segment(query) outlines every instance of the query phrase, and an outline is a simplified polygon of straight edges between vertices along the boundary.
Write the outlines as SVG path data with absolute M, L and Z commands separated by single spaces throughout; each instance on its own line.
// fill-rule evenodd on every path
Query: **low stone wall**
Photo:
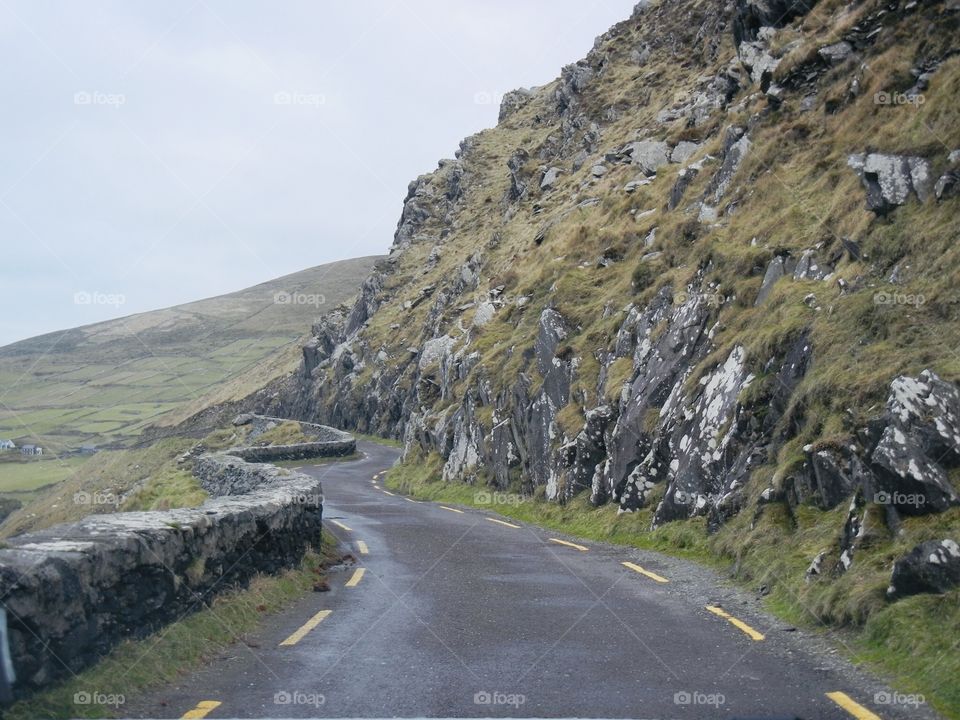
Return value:
M 250 462 L 227 453 L 204 454 L 195 460 L 194 473 L 212 497 L 197 508 L 92 515 L 80 521 L 14 537 L 0 551 L 0 599 L 7 612 L 10 657 L 16 677 L 12 693 L 18 698 L 90 665 L 126 637 L 141 637 L 204 606 L 217 592 L 246 584 L 256 573 L 272 573 L 297 564 L 309 545 L 320 545 L 323 497 L 321 482 L 305 474 Z M 348 436 L 327 442 L 327 454 L 340 454 L 354 439 Z
M 305 459 L 316 457 L 337 457 L 353 454 L 356 450 L 356 440 L 352 435 L 334 428 L 303 421 L 295 421 L 299 423 L 305 434 L 315 439 L 310 442 L 286 445 L 250 446 L 232 448 L 226 452 L 250 462 L 268 462 Z M 234 421 L 235 424 L 256 421 L 288 422 L 284 419 L 270 416 L 247 414 Z

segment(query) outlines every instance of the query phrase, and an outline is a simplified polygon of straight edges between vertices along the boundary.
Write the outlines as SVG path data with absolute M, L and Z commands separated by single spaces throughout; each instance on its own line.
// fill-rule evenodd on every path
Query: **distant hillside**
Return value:
M 21 442 L 40 442 L 57 454 L 85 443 L 122 444 L 160 416 L 213 393 L 224 383 L 242 387 L 244 376 L 254 376 L 258 386 L 295 366 L 299 356 L 299 338 L 318 316 L 353 296 L 377 259 L 373 256 L 320 265 L 233 293 L 164 309 L 35 337 L 0 348 L 0 438 L 10 437 Z

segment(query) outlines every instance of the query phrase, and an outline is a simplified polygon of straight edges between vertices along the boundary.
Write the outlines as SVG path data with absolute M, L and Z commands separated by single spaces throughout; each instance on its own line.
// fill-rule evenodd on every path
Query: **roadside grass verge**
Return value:
M 128 698 L 139 692 L 173 681 L 184 673 L 199 666 L 232 645 L 245 642 L 244 635 L 256 630 L 263 617 L 280 611 L 308 593 L 323 575 L 323 570 L 338 559 L 339 547 L 333 534 L 325 530 L 321 548 L 307 553 L 299 566 L 276 575 L 257 575 L 246 588 L 231 590 L 213 599 L 205 609 L 189 615 L 141 640 L 127 640 L 116 647 L 96 665 L 77 674 L 71 679 L 15 704 L 3 714 L 9 720 L 22 720 L 72 718 L 95 718 L 123 716 L 123 705 L 113 706 L 75 703 L 76 694 L 93 693 Z
M 883 596 L 889 574 L 891 552 L 874 556 L 864 547 L 851 571 L 839 578 L 827 578 L 807 585 L 802 576 L 812 554 L 805 546 L 815 547 L 835 539 L 835 524 L 810 522 L 797 538 L 782 530 L 782 521 L 771 511 L 742 542 L 731 542 L 743 529 L 734 528 L 709 536 L 703 518 L 672 522 L 651 531 L 652 509 L 660 499 L 656 497 L 640 512 L 619 514 L 609 505 L 593 507 L 583 493 L 564 505 L 508 492 L 496 492 L 484 486 L 440 481 L 443 460 L 432 453 L 414 462 L 390 468 L 383 485 L 421 500 L 437 501 L 477 508 L 583 539 L 663 552 L 714 568 L 746 589 L 754 591 L 766 584 L 771 593 L 763 599 L 767 610 L 786 621 L 823 635 L 854 664 L 863 665 L 889 679 L 892 685 L 905 693 L 920 693 L 931 706 L 949 718 L 960 718 L 960 641 L 954 629 L 960 627 L 960 590 L 943 595 L 922 595 L 887 604 Z M 907 527 L 908 538 L 897 543 L 898 551 L 925 531 Z

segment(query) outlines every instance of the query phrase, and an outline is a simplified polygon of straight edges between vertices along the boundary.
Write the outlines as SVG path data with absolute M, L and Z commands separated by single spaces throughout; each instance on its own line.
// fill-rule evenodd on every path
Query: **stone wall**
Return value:
M 245 584 L 257 573 L 272 573 L 297 564 L 309 545 L 320 545 L 323 498 L 321 482 L 305 474 L 250 462 L 227 453 L 212 453 L 195 459 L 194 473 L 212 496 L 198 508 L 92 515 L 80 521 L 14 537 L 0 551 L 0 598 L 7 613 L 10 656 L 16 677 L 13 686 L 13 697 L 20 697 L 91 665 L 124 638 L 140 638 L 205 606 L 217 592 Z M 354 439 L 331 429 L 326 444 L 325 453 L 341 454 Z

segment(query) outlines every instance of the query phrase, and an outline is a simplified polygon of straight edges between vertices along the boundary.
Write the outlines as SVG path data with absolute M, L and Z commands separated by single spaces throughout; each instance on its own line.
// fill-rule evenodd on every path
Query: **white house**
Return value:
M 15 444 L 12 440 L 6 439 L 0 439 L 0 452 L 5 451 L 12 450 L 16 448 Z
M 21 447 L 21 455 L 39 456 L 43 454 L 43 450 L 42 447 L 32 444 L 26 444 Z

